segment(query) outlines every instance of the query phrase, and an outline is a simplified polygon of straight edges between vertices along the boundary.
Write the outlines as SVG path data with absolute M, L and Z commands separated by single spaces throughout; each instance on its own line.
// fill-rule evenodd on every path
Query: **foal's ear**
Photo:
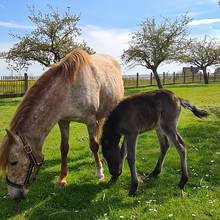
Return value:
M 7 129 L 5 129 L 8 136 L 10 140 L 11 140 L 15 143 L 18 143 L 17 136 L 11 131 Z

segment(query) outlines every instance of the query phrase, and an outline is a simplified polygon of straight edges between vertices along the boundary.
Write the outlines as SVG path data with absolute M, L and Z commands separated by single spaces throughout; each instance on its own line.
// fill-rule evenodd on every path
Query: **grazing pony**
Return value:
M 61 170 L 57 185 L 62 188 L 66 185 L 67 167 L 67 156 L 69 148 L 69 127 L 70 121 L 76 121 L 86 124 L 88 131 L 91 151 L 93 152 L 96 164 L 96 176 L 100 179 L 104 177 L 102 165 L 98 155 L 98 149 L 99 147 L 97 138 L 98 126 L 98 122 L 109 114 L 109 113 L 118 103 L 123 97 L 124 91 L 119 64 L 111 56 L 98 54 L 90 55 L 86 52 L 80 49 L 76 49 L 67 55 L 58 63 L 52 65 L 37 81 L 29 90 L 23 99 L 16 112 L 1 146 L 0 147 L 0 168 L 5 172 L 9 195 L 13 198 L 20 198 L 25 196 L 29 185 L 36 175 L 39 168 L 43 161 L 42 148 L 44 140 L 54 125 L 58 123 L 61 134 L 61 143 L 60 147 L 61 153 Z
M 187 101 L 177 97 L 171 92 L 167 90 L 157 90 L 159 91 L 148 92 L 129 97 L 120 102 L 116 108 L 111 113 L 105 123 L 103 129 L 103 133 L 101 138 L 101 142 L 103 155 L 107 162 L 110 174 L 114 180 L 121 174 L 122 170 L 123 161 L 127 153 L 127 158 L 131 174 L 131 184 L 129 192 L 129 195 L 135 195 L 138 184 L 138 180 L 136 172 L 135 161 L 136 141 L 138 134 L 154 129 L 155 129 L 157 134 L 160 145 L 160 155 L 155 168 L 149 175 L 151 177 L 157 176 L 161 172 L 161 168 L 164 160 L 165 155 L 169 147 L 168 139 L 175 145 L 180 157 L 181 163 L 181 170 L 182 172 L 180 181 L 178 185 L 182 190 L 188 179 L 187 163 L 186 158 L 186 151 L 183 139 L 181 137 L 177 131 L 177 124 L 179 116 L 181 110 L 181 106 L 190 110 L 198 117 L 200 118 L 208 116 L 208 112 L 199 109 L 191 104 Z M 122 135 L 125 137 L 120 150 L 119 142 Z

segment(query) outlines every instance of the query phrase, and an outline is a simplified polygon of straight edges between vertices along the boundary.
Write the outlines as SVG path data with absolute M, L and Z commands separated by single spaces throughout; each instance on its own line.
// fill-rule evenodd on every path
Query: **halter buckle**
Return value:
M 25 144 L 23 148 L 26 153 L 28 154 L 32 153 L 32 148 L 29 146 L 31 145 Z

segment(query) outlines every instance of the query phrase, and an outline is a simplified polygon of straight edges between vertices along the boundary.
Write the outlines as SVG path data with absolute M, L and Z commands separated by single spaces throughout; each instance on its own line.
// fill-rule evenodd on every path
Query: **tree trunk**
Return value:
M 204 83 L 207 84 L 208 84 L 208 77 L 206 69 L 206 67 L 202 69 L 203 73 Z
M 163 86 L 162 86 L 160 78 L 157 72 L 157 69 L 154 69 L 153 71 L 155 79 L 156 79 L 157 85 L 159 89 L 163 88 Z

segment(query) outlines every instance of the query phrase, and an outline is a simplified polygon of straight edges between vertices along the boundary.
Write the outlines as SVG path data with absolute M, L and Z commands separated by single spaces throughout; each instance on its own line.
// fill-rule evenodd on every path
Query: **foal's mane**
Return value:
M 10 124 L 10 130 L 14 132 L 22 130 L 22 121 L 27 118 L 31 111 L 38 103 L 41 98 L 47 93 L 48 89 L 53 83 L 55 78 L 60 77 L 64 78 L 66 83 L 74 84 L 78 74 L 80 73 L 82 69 L 86 64 L 90 64 L 90 55 L 86 52 L 80 49 L 75 49 L 64 57 L 60 62 L 51 65 L 49 69 L 40 77 L 28 91 L 24 97 L 22 101 L 18 107 L 14 116 Z M 9 156 L 10 147 L 9 149 L 10 142 L 9 137 L 5 136 L 1 145 L 0 146 L 0 170 L 4 171 L 7 164 L 8 154 Z

